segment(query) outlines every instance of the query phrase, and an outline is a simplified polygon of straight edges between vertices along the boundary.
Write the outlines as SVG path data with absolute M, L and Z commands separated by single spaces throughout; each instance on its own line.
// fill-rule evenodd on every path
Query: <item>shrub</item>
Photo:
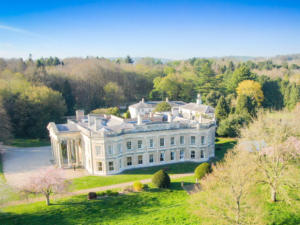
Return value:
M 118 196 L 119 194 L 119 192 L 115 191 L 117 192 L 111 192 L 111 196 Z
M 106 193 L 108 196 L 111 196 L 112 191 L 111 190 L 107 190 Z
M 143 184 L 143 188 L 144 190 L 148 190 L 149 187 L 148 184 Z
M 106 193 L 104 192 L 99 192 L 98 195 L 100 197 L 104 196 Z
M 196 168 L 194 173 L 196 178 L 200 179 L 204 176 L 211 171 L 211 167 L 209 163 L 203 163 Z
M 143 185 L 140 181 L 135 181 L 133 184 L 134 190 L 136 191 L 140 191 L 142 189 Z
M 170 186 L 171 181 L 169 176 L 165 171 L 161 170 L 160 170 L 154 174 L 152 178 L 152 182 L 155 187 L 160 188 L 165 188 Z

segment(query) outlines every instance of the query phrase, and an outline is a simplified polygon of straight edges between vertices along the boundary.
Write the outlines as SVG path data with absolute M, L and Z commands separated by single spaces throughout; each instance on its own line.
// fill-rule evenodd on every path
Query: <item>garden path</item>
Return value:
M 75 191 L 63 196 L 69 196 L 76 195 L 87 194 L 90 192 L 99 192 L 114 189 L 121 188 L 133 185 L 134 181 L 133 182 L 129 182 L 112 185 L 94 188 L 81 190 Z M 32 198 L 27 200 L 29 201 L 23 200 L 19 201 L 15 201 L 7 203 L 6 205 L 15 205 L 32 203 L 36 202 L 45 201 L 45 197 L 38 197 L 36 198 Z M 185 177 L 193 175 L 195 173 L 187 173 L 183 174 L 179 174 L 171 175 L 170 176 L 171 179 Z M 141 183 L 150 183 L 151 181 L 151 179 L 143 179 L 145 180 L 140 180 Z M 56 199 L 62 196 L 54 195 L 53 195 L 49 197 L 51 198 L 49 199 Z

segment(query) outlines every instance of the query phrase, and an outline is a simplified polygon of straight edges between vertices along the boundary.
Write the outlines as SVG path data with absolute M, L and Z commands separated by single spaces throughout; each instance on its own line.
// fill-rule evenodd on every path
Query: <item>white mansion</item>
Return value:
M 214 117 L 210 119 L 204 118 L 200 115 L 198 119 L 184 118 L 181 114 L 175 115 L 169 113 L 166 118 L 166 114 L 152 113 L 146 116 L 137 115 L 137 118 L 129 119 L 124 119 L 111 115 L 87 115 L 86 117 L 81 109 L 76 112 L 76 119 L 72 120 L 68 120 L 67 124 L 61 124 L 49 123 L 48 128 L 50 135 L 52 147 L 53 158 L 59 167 L 69 166 L 75 164 L 84 168 L 92 174 L 99 175 L 109 175 L 119 173 L 126 169 L 159 165 L 186 161 L 201 162 L 206 161 L 215 154 L 215 134 L 216 122 Z M 63 161 L 62 146 L 66 143 L 67 148 L 67 160 Z

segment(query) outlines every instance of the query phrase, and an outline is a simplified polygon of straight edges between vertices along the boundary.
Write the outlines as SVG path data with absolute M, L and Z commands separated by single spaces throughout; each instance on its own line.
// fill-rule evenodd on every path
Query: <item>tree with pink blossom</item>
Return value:
M 46 169 L 42 169 L 37 172 L 29 177 L 29 178 L 24 184 L 21 189 L 21 194 L 25 195 L 25 197 L 28 197 L 28 195 L 33 194 L 38 195 L 36 194 L 41 194 L 45 195 L 46 199 L 46 204 L 49 205 L 50 203 L 50 194 L 65 194 L 69 192 L 72 182 L 63 177 L 63 172 L 61 169 L 57 169 L 53 167 L 50 167 Z
M 270 187 L 271 201 L 274 202 L 278 201 L 278 195 L 282 200 L 291 201 L 292 199 L 289 191 L 298 191 L 300 187 L 299 167 L 300 153 L 300 139 L 298 138 L 300 135 L 300 123 L 298 117 L 290 117 L 272 118 L 263 114 L 258 116 L 249 127 L 242 130 L 241 133 L 242 141 L 246 141 L 252 145 L 252 155 L 249 159 L 253 159 L 257 167 L 257 181 L 265 184 Z M 260 146 L 256 146 L 257 142 Z

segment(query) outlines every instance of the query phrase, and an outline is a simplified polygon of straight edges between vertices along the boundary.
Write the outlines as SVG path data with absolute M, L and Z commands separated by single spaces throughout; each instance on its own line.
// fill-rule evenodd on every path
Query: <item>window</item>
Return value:
M 127 166 L 131 166 L 132 164 L 132 157 L 127 157 Z
M 160 161 L 163 162 L 164 160 L 164 155 L 165 157 L 164 153 L 160 153 Z
M 119 167 L 121 170 L 122 166 L 122 159 L 119 159 Z
M 171 160 L 175 160 L 175 152 L 171 152 L 170 155 Z
M 164 138 L 160 138 L 160 147 L 164 147 Z
M 113 162 L 109 162 L 109 171 L 113 171 L 114 170 L 114 166 Z
M 205 143 L 205 136 L 201 136 L 201 144 L 204 145 Z
M 102 151 L 101 146 L 95 146 L 96 151 L 96 155 L 102 155 Z
M 195 159 L 195 151 L 191 151 L 191 159 Z
M 122 143 L 119 143 L 118 146 L 118 152 L 121 153 L 122 153 Z
M 153 163 L 154 162 L 154 158 L 153 154 L 150 154 L 149 157 L 149 163 Z
M 175 145 L 175 138 L 173 137 L 171 137 L 170 141 L 170 145 Z
M 204 158 L 204 152 L 205 151 L 201 150 L 201 158 Z
M 180 152 L 180 159 L 184 159 L 184 151 L 182 149 Z
M 142 141 L 140 139 L 138 142 L 138 149 L 142 149 L 143 145 L 142 147 Z
M 195 136 L 191 136 L 191 144 L 195 144 L 196 143 L 195 138 Z
M 98 171 L 103 171 L 102 164 L 102 162 L 98 162 Z
M 184 136 L 180 136 L 180 144 L 184 144 Z
M 108 155 L 112 155 L 113 153 L 113 146 L 109 146 Z
M 154 147 L 154 143 L 153 139 L 150 139 L 149 144 L 149 148 L 153 148 Z
M 131 149 L 132 145 L 131 147 L 131 141 L 130 141 L 126 143 L 127 149 L 127 150 L 131 150 L 132 148 Z
M 143 164 L 143 157 L 144 156 L 140 155 L 138 157 L 138 164 Z

